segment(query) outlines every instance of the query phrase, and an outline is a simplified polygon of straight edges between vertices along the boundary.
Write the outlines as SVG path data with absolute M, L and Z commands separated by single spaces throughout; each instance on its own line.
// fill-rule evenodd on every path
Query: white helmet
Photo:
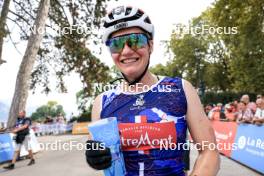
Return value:
M 124 28 L 134 27 L 138 27 L 149 33 L 149 34 L 152 40 L 153 39 L 154 33 L 154 27 L 149 18 L 143 11 L 137 8 L 128 6 L 127 7 L 123 6 L 120 6 L 115 8 L 105 17 L 104 28 L 103 42 L 105 43 L 109 37 L 112 33 Z

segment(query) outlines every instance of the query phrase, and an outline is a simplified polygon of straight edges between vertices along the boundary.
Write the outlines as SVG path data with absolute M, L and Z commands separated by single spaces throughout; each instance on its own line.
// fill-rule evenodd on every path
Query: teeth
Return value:
M 132 63 L 137 61 L 139 59 L 137 58 L 131 58 L 129 59 L 125 59 L 120 62 L 127 64 L 125 63 Z

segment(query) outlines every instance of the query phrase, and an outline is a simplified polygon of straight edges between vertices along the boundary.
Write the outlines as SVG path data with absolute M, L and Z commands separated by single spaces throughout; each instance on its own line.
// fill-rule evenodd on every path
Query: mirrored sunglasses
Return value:
M 120 36 L 114 37 L 106 41 L 106 44 L 109 48 L 111 53 L 121 53 L 126 43 L 131 49 L 136 51 L 138 49 L 145 47 L 148 43 L 148 38 L 146 34 L 140 33 L 131 33 L 133 34 L 128 34 Z

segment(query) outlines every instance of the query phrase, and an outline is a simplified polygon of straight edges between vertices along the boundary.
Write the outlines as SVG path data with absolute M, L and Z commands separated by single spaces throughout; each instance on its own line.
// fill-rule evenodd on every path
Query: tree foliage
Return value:
M 56 75 L 57 79 L 57 88 L 63 92 L 67 92 L 67 89 L 64 83 L 64 76 L 72 72 L 75 72 L 79 74 L 84 88 L 84 96 L 88 97 L 92 95 L 92 84 L 95 82 L 106 82 L 109 76 L 108 75 L 109 68 L 93 55 L 96 53 L 100 53 L 100 49 L 99 45 L 100 41 L 99 29 L 102 17 L 105 15 L 106 0 L 74 0 L 64 0 L 60 1 L 56 0 L 50 0 L 51 5 L 49 9 L 48 22 L 45 27 L 39 28 L 35 23 L 37 16 L 39 6 L 42 1 L 28 0 L 14 0 L 12 1 L 14 8 L 10 9 L 8 4 L 4 3 L 3 7 L 1 10 L 0 29 L 3 29 L 0 35 L 0 48 L 2 49 L 1 41 L 5 36 L 11 32 L 8 26 L 10 21 L 17 26 L 19 30 L 21 40 L 29 40 L 31 34 L 40 33 L 44 33 L 44 38 L 38 51 L 37 59 L 31 57 L 31 60 L 38 60 L 33 69 L 28 69 L 27 71 L 32 72 L 31 77 L 31 83 L 30 88 L 34 90 L 37 85 L 42 86 L 45 93 L 51 92 L 50 83 L 50 76 Z M 22 109 L 24 109 L 26 100 L 20 101 Z M 16 114 L 19 108 L 15 108 L 15 112 L 11 107 L 12 114 Z M 99 50 L 91 50 L 92 47 L 97 47 Z M 14 107 L 20 102 L 16 101 L 13 107 Z M 5 0 L 5 2 L 9 2 L 9 0 Z M 27 76 L 25 81 L 28 81 Z M 10 36 L 12 39 L 12 32 Z
M 151 69 L 155 72 L 172 76 L 180 76 L 185 78 L 198 87 L 204 83 L 207 90 L 216 91 L 250 92 L 252 93 L 256 92 L 263 93 L 264 81 L 264 57 L 263 53 L 264 49 L 264 1 L 260 0 L 248 0 L 242 2 L 238 0 L 218 0 L 198 17 L 191 20 L 188 27 L 182 24 L 178 24 L 172 32 L 171 37 L 167 44 L 169 52 L 173 53 L 173 58 L 164 65 L 158 65 Z M 221 28 L 220 32 L 215 31 Z M 210 28 L 215 30 L 208 30 Z
M 263 92 L 264 82 L 264 14 L 264 1 L 260 0 L 247 0 L 242 2 L 238 0 L 222 0 L 218 1 L 210 11 L 212 23 L 221 26 L 237 26 L 238 30 L 238 35 L 232 35 L 228 36 L 222 34 L 221 39 L 229 50 L 231 59 L 230 64 L 230 71 L 232 82 L 232 88 L 237 91 L 256 92 Z
M 28 96 L 29 87 L 31 71 L 32 71 L 41 42 L 43 38 L 43 33 L 42 33 L 38 31 L 36 32 L 31 32 L 31 33 L 29 37 L 26 49 L 20 65 L 16 80 L 15 90 L 12 101 L 9 113 L 9 117 L 7 125 L 9 127 L 13 126 L 15 122 L 18 112 L 25 109 Z M 44 28 L 46 23 L 47 18 L 50 5 L 50 0 L 41 0 L 39 3 L 39 7 L 38 7 L 36 19 L 35 18 L 34 25 L 38 28 Z
M 99 31 L 102 18 L 105 14 L 106 0 L 74 0 L 64 0 L 60 1 L 56 0 L 51 0 L 51 5 L 48 18 L 48 22 L 44 29 L 38 29 L 33 25 L 34 23 L 39 2 L 34 0 L 13 0 L 14 9 L 9 9 L 8 20 L 16 25 L 20 32 L 20 39 L 24 40 L 28 40 L 30 32 L 34 32 L 38 30 L 44 32 L 44 38 L 38 53 L 37 62 L 32 73 L 30 88 L 34 90 L 37 86 L 41 86 L 43 88 L 43 92 L 47 93 L 51 91 L 50 82 L 50 76 L 56 75 L 57 79 L 57 89 L 63 92 L 68 92 L 64 82 L 64 76 L 68 75 L 72 72 L 75 72 L 79 74 L 85 90 L 86 96 L 91 95 L 92 82 L 104 82 L 108 77 L 109 68 L 99 60 L 101 59 L 95 57 L 95 53 L 100 53 L 101 51 L 100 47 L 101 37 Z M 89 48 L 98 48 L 92 50 Z M 9 29 L 6 22 L 7 29 Z
M 64 111 L 63 106 L 59 104 L 55 101 L 48 101 L 46 105 L 43 105 L 38 108 L 37 108 L 35 112 L 33 112 L 31 116 L 32 120 L 39 120 L 43 121 L 45 118 L 49 116 L 54 118 L 55 117 L 60 116 L 60 115 L 64 116 L 67 114 Z
M 106 78 L 104 82 L 94 82 L 92 85 L 92 91 L 88 97 L 84 88 L 76 93 L 76 100 L 78 107 L 78 108 L 81 112 L 81 114 L 91 114 L 93 101 L 96 97 L 97 96 L 105 91 L 110 90 L 108 89 L 114 88 L 115 85 L 119 83 L 119 81 L 123 79 L 123 77 L 121 73 L 116 67 L 117 66 L 112 66 L 108 72 L 109 74 L 107 78 Z

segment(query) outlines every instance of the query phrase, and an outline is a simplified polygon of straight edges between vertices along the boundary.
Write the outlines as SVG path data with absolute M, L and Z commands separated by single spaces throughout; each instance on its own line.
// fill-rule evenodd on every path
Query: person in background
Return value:
M 212 109 L 212 118 L 210 119 L 214 120 L 218 120 L 219 121 L 220 120 L 220 116 L 223 104 L 221 103 L 217 103 L 217 106 Z
M 247 104 L 245 102 L 241 101 L 239 104 L 239 109 L 237 121 L 239 123 L 252 123 L 253 116 L 252 112 L 248 107 L 247 109 Z
M 238 113 L 238 102 L 239 104 L 238 100 L 235 100 L 230 104 L 232 108 L 232 112 L 236 114 Z
M 248 94 L 245 94 L 241 97 L 240 101 L 244 102 L 245 103 L 246 103 L 247 108 L 248 108 L 252 111 L 253 115 L 256 111 L 256 104 L 254 102 L 250 102 L 250 98 Z
M 0 122 L 0 132 L 4 131 L 5 129 L 5 127 L 4 122 Z
M 261 125 L 264 123 L 264 100 L 261 98 L 260 98 L 256 100 L 257 109 L 252 122 L 254 123 L 252 124 Z
M 241 101 L 245 103 L 247 106 L 249 104 L 250 100 L 249 95 L 247 94 L 245 94 L 241 96 L 240 101 L 241 103 Z
M 24 146 L 29 153 L 30 161 L 28 164 L 28 166 L 35 164 L 35 159 L 34 161 L 32 149 L 30 143 L 30 139 L 29 128 L 31 124 L 31 120 L 30 119 L 26 117 L 26 113 L 23 109 L 23 111 L 20 111 L 16 123 L 12 132 L 16 134 L 15 145 L 15 153 L 14 153 L 12 162 L 7 166 L 4 167 L 4 169 L 8 169 L 9 170 L 14 169 L 16 160 L 18 158 L 22 145 L 24 145 Z
M 259 99 L 263 98 L 261 94 L 259 94 L 256 96 L 256 100 Z
M 224 111 L 225 115 L 225 116 L 228 120 L 229 121 L 236 121 L 236 115 L 233 111 L 233 107 L 229 104 L 226 104 L 225 107 L 225 113 Z
M 207 116 L 208 116 L 210 112 L 213 108 L 213 105 L 211 104 L 207 104 L 205 108 L 205 112 Z

